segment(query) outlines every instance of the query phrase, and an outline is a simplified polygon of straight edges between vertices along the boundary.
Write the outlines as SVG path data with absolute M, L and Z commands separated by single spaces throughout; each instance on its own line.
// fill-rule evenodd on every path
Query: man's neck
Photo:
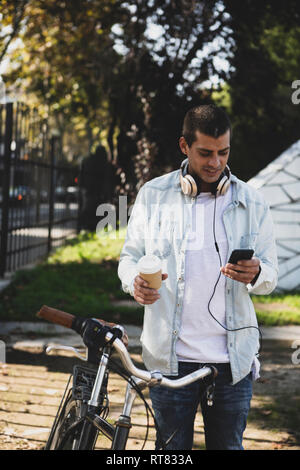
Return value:
M 193 171 L 192 172 L 192 169 L 190 173 L 192 177 L 193 177 L 197 184 L 198 190 L 200 186 L 201 188 L 201 192 L 211 192 L 211 184 L 204 181 Z
M 207 183 L 201 180 L 201 192 L 211 192 L 211 188 L 213 186 L 209 183 Z

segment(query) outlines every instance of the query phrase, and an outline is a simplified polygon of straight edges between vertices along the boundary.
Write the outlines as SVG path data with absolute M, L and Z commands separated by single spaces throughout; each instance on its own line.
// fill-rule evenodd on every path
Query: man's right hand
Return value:
M 139 303 L 145 305 L 152 304 L 157 301 L 160 297 L 158 290 L 154 289 L 148 287 L 149 283 L 143 279 L 139 276 L 139 275 L 135 277 L 134 284 L 134 299 Z M 162 274 L 162 280 L 163 280 L 167 279 L 168 275 L 169 274 Z

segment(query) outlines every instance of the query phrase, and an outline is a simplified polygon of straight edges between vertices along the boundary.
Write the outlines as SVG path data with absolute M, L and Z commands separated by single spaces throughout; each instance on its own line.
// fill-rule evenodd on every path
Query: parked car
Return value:
M 54 193 L 55 197 L 55 202 L 66 202 L 67 192 L 67 188 L 62 186 L 57 186 L 55 189 Z
M 9 200 L 11 204 L 16 205 L 20 205 L 33 203 L 36 199 L 36 191 L 35 189 L 28 186 L 26 186 L 22 185 L 22 186 L 11 187 L 9 190 Z
M 49 201 L 49 195 L 47 190 L 42 189 L 41 191 L 40 189 L 40 202 L 44 203 L 48 203 Z
M 78 202 L 78 194 L 79 190 L 77 186 L 68 186 L 67 189 L 67 199 L 69 203 L 72 202 Z
M 66 187 L 59 186 L 55 188 L 55 201 L 58 202 L 63 202 L 67 204 L 78 201 L 78 187 L 74 186 L 70 186 Z

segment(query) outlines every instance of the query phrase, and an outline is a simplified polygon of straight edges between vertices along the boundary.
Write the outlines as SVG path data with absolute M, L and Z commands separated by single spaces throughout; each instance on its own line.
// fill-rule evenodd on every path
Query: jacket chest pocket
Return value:
M 157 256 L 161 259 L 167 258 L 171 253 L 173 244 L 174 228 L 174 222 L 167 222 L 159 221 L 157 229 L 154 230 L 153 237 L 150 244 L 151 253 Z
M 256 243 L 257 239 L 258 233 L 250 233 L 252 234 L 247 234 L 241 237 L 240 242 L 240 248 L 243 249 L 251 249 L 255 250 Z

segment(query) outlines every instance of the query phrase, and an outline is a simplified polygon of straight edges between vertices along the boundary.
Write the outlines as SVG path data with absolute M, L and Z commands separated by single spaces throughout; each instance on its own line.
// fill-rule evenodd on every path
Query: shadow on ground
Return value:
M 36 366 L 45 366 L 49 372 L 71 373 L 74 365 L 83 364 L 82 360 L 72 357 L 54 355 L 48 355 L 44 352 L 36 351 L 30 351 L 20 350 L 9 348 L 6 354 L 6 362 L 9 364 L 20 364 Z M 140 356 L 141 352 L 140 348 L 132 348 L 130 352 L 133 362 L 140 368 L 145 368 Z M 121 364 L 115 352 L 112 357 L 120 366 Z
M 300 365 L 293 363 L 292 358 L 293 350 L 291 347 L 293 341 L 281 341 L 269 340 L 264 342 L 260 358 L 262 364 L 261 377 L 254 385 L 254 391 L 251 409 L 248 420 L 248 423 L 263 431 L 269 431 L 274 434 L 283 433 L 287 434 L 275 448 L 281 449 L 281 445 L 300 446 Z

